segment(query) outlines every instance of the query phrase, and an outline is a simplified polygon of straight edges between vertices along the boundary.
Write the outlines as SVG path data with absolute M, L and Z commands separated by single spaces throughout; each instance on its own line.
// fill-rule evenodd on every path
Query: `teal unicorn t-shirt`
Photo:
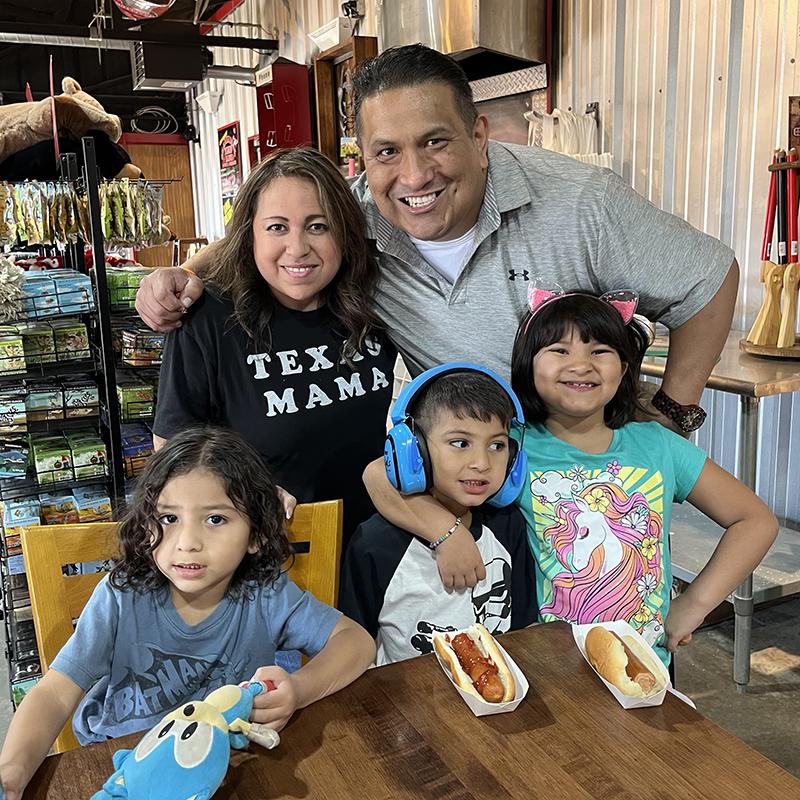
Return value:
M 706 460 L 704 451 L 655 422 L 631 423 L 614 431 L 610 448 L 602 454 L 585 453 L 551 435 L 542 425 L 527 425 L 524 436 L 529 475 L 517 501 L 528 523 L 528 538 L 535 560 L 540 622 L 563 620 L 576 624 L 625 619 L 652 644 L 666 665 L 670 658 L 663 636 L 672 583 L 668 537 L 672 502 L 683 502 L 694 486 Z

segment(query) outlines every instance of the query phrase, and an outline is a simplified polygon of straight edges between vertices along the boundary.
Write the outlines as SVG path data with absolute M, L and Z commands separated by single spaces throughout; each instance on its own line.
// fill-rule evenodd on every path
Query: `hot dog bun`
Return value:
M 663 689 L 662 681 L 657 671 L 648 666 L 648 662 L 652 662 L 652 656 L 632 637 L 620 638 L 617 634 L 601 626 L 596 626 L 587 633 L 584 645 L 588 660 L 601 676 L 624 694 L 631 697 L 647 697 Z
M 501 699 L 495 702 L 506 702 L 514 699 L 516 692 L 515 682 L 504 657 L 491 634 L 482 624 L 477 623 L 462 631 L 473 641 L 483 657 L 488 659 L 497 669 L 497 674 L 503 686 L 503 695 Z M 433 638 L 433 644 L 439 656 L 449 669 L 453 680 L 461 689 L 485 702 L 489 702 L 476 689 L 470 677 L 463 668 L 446 635 L 435 634 Z M 455 634 L 448 634 L 449 639 L 455 638 Z

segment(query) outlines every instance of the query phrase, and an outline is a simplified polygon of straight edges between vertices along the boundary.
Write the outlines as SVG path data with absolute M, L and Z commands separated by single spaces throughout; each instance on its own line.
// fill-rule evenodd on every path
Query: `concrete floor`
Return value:
M 695 635 L 693 643 L 682 649 L 676 661 L 676 684 L 678 689 L 691 697 L 700 712 L 800 779 L 800 597 L 771 607 L 757 609 L 753 621 L 751 668 L 751 682 L 746 693 L 738 693 L 732 679 L 733 619 L 703 629 Z
M 736 691 L 732 678 L 733 620 L 726 621 L 705 628 L 696 633 L 692 644 L 682 649 L 676 662 L 676 684 L 678 689 L 691 697 L 701 712 L 800 779 L 800 597 L 781 604 L 757 610 L 753 622 L 753 639 L 750 689 L 745 695 Z M 13 711 L 8 697 L 5 659 L 0 658 L 0 737 L 4 737 Z

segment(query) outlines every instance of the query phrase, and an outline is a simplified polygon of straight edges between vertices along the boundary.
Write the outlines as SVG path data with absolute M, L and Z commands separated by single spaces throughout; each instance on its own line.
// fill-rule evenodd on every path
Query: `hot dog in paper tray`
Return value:
M 663 701 L 670 682 L 668 671 L 654 650 L 630 624 L 624 621 L 610 621 L 601 623 L 572 626 L 573 636 L 582 654 L 624 709 L 660 705 Z
M 437 658 L 442 668 L 474 714 L 478 716 L 507 712 L 515 709 L 526 695 L 529 686 L 527 681 L 517 665 L 482 624 L 474 624 L 468 628 L 450 633 L 434 635 L 433 642 Z

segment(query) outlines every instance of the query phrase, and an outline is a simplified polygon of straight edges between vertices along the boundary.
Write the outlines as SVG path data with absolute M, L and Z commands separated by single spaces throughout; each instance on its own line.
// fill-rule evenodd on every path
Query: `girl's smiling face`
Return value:
M 574 326 L 566 329 L 560 340 L 540 349 L 533 358 L 533 373 L 534 385 L 548 411 L 548 418 L 568 425 L 577 421 L 582 421 L 604 425 L 604 409 L 616 394 L 627 368 L 614 348 L 591 339 L 587 342 L 582 341 L 579 331 Z
M 249 520 L 231 502 L 220 479 L 203 469 L 194 469 L 187 473 L 173 477 L 165 484 L 156 504 L 156 513 L 162 529 L 162 538 L 153 553 L 156 565 L 169 581 L 173 601 L 179 613 L 188 606 L 212 611 L 226 593 L 234 574 L 247 553 L 255 553 L 257 548 L 251 541 L 251 528 Z

